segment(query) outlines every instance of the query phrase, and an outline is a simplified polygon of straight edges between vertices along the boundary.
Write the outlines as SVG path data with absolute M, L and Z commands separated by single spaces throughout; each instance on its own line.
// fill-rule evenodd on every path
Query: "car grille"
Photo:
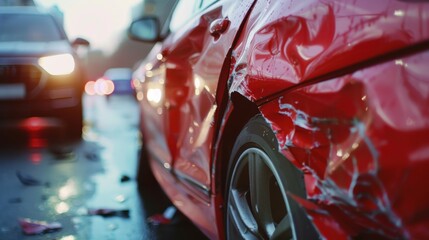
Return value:
M 0 84 L 9 84 L 20 83 L 24 84 L 28 93 L 32 92 L 36 88 L 40 82 L 42 75 L 42 73 L 40 69 L 33 65 L 0 65 Z

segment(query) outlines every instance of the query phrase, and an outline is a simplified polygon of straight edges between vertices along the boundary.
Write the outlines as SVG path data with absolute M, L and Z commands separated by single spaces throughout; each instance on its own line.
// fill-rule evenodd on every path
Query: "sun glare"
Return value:
M 140 0 L 76 0 L 72 1 L 58 0 L 37 0 L 36 2 L 41 5 L 47 7 L 57 5 L 64 15 L 64 27 L 71 40 L 77 37 L 83 37 L 90 41 L 92 48 L 102 50 L 109 54 L 113 52 L 115 48 L 119 43 L 125 30 L 129 25 L 131 18 L 131 8 L 142 1 Z

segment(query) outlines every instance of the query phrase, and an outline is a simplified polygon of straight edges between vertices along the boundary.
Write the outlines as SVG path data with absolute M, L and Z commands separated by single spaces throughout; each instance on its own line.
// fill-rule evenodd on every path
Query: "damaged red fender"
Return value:
M 429 166 L 429 79 L 426 66 L 429 61 L 429 3 L 391 0 L 369 1 L 314 1 L 287 1 L 268 4 L 264 1 L 257 1 L 232 56 L 230 93 L 237 92 L 258 105 L 261 112 L 276 134 L 281 153 L 305 173 L 308 200 L 295 198 L 307 211 L 322 236 L 328 239 L 345 239 L 349 236 L 367 239 L 387 238 L 424 239 L 429 238 L 429 205 L 426 200 L 429 195 L 429 189 L 423 185 Z

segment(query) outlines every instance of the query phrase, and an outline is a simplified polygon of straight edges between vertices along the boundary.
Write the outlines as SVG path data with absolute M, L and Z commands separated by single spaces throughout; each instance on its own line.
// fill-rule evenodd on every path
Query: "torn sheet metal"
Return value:
M 352 4 L 338 1 L 280 1 L 269 5 L 262 1 L 257 2 L 242 37 L 233 53 L 229 86 L 229 93 L 237 92 L 260 105 L 260 111 L 275 132 L 281 153 L 305 173 L 305 179 L 309 201 L 302 199 L 298 201 L 307 209 L 321 235 L 327 239 L 346 239 L 345 236 L 366 239 L 429 239 L 429 205 L 426 201 L 429 191 L 422 183 L 429 169 L 429 82 L 426 72 L 429 54 L 421 44 L 429 39 L 429 14 L 429 3 L 382 0 L 376 2 L 356 1 Z M 382 61 L 381 55 L 393 52 L 399 56 L 420 50 L 421 54 Z M 412 46 L 412 50 L 398 51 Z
M 275 131 L 281 152 L 306 174 L 307 192 L 309 199 L 319 207 L 321 211 L 308 211 L 314 219 L 323 218 L 318 227 L 320 232 L 331 231 L 330 226 L 325 224 L 327 219 L 334 220 L 344 232 L 354 237 L 420 239 L 429 237 L 429 232 L 426 227 L 429 221 L 427 198 L 429 191 L 421 182 L 429 168 L 429 141 L 427 137 L 429 133 L 429 80 L 424 73 L 424 64 L 429 61 L 429 52 L 402 59 L 404 64 L 398 64 L 394 61 L 325 82 L 309 86 L 286 93 L 277 99 L 260 107 L 261 112 Z

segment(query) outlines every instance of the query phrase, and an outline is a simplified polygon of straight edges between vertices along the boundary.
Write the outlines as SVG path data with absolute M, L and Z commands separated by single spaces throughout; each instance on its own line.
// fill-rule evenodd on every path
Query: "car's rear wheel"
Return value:
M 226 239 L 317 239 L 317 234 L 306 215 L 296 202 L 290 198 L 288 191 L 301 197 L 306 197 L 302 173 L 277 151 L 278 145 L 274 134 L 263 118 L 258 115 L 249 121 L 238 136 L 232 152 L 229 170 L 226 197 Z

